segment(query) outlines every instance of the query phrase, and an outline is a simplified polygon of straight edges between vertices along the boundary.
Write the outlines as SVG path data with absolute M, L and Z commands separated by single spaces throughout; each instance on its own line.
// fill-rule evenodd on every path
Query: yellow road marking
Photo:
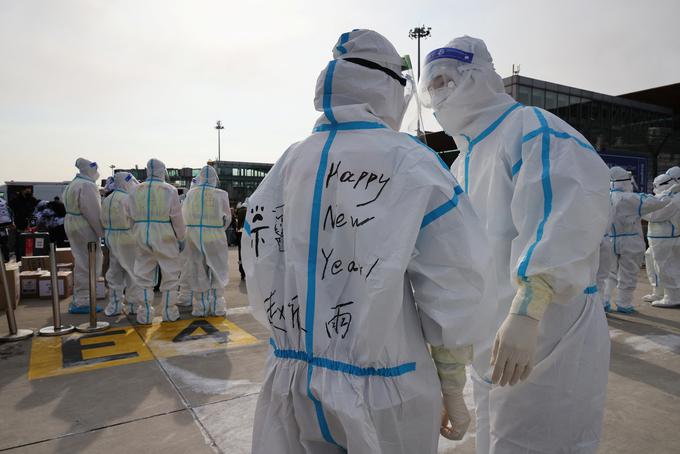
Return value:
M 29 369 L 29 380 L 76 373 L 104 368 L 153 360 L 154 356 L 162 358 L 233 348 L 259 343 L 259 340 L 232 322 L 221 317 L 210 317 L 147 325 L 138 325 L 134 327 L 115 327 L 100 333 L 85 334 L 77 333 L 61 337 L 33 337 Z
M 78 373 L 97 369 L 152 360 L 153 356 L 142 340 L 138 333 L 131 327 L 113 328 L 107 331 L 94 335 L 80 334 L 73 334 L 61 337 L 33 337 L 29 370 L 29 380 L 40 378 Z
M 248 333 L 232 322 L 222 317 L 208 317 L 144 326 L 138 326 L 137 330 L 154 354 L 158 357 L 163 358 L 221 349 L 228 349 L 258 343 L 258 339 Z

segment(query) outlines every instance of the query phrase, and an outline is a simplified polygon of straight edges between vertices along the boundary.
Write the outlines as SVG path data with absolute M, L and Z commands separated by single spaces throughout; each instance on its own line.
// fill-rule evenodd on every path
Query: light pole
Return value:
M 108 166 L 111 168 L 112 175 L 111 173 L 112 177 L 114 174 L 114 170 L 116 167 L 116 166 L 112 164 L 113 165 Z
M 425 39 L 431 35 L 430 31 L 432 27 L 426 27 L 424 24 L 423 26 L 414 28 L 409 31 L 409 37 L 412 39 L 417 39 L 418 47 L 418 74 L 417 76 L 419 81 L 420 75 L 420 42 L 421 38 Z
M 218 134 L 218 162 L 221 161 L 221 142 L 220 144 L 221 138 L 221 130 L 225 129 L 222 125 L 221 121 L 218 120 L 216 125 L 215 128 L 217 130 Z

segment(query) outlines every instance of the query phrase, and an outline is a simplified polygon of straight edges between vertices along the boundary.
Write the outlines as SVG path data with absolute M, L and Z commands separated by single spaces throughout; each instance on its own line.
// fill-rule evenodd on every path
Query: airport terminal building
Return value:
M 654 177 L 674 165 L 680 164 L 680 83 L 617 96 L 612 96 L 516 75 L 504 79 L 505 91 L 524 105 L 541 107 L 555 114 L 569 123 L 589 140 L 608 165 L 619 165 L 633 172 L 642 190 L 651 192 L 651 183 Z M 452 163 L 458 151 L 454 141 L 442 133 L 426 134 L 429 145 L 441 153 L 447 163 Z

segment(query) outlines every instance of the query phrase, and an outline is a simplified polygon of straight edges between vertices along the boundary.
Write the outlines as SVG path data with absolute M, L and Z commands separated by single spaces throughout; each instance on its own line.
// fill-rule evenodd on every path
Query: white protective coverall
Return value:
M 191 277 L 189 283 L 194 301 L 192 316 L 226 315 L 224 295 L 224 290 L 228 283 L 228 246 L 225 230 L 231 219 L 228 193 L 218 188 L 218 178 L 215 169 L 207 165 L 202 168 L 200 173 L 182 205 L 183 218 L 187 228 L 186 243 L 183 253 L 186 264 L 184 268 Z
M 99 177 L 98 168 L 96 163 L 83 158 L 78 158 L 75 164 L 79 171 L 75 178 L 70 182 L 64 191 L 62 197 L 66 211 L 64 226 L 71 248 L 74 259 L 74 289 L 72 301 L 69 307 L 69 313 L 89 313 L 89 284 L 88 243 L 93 242 L 97 243 L 96 256 L 96 276 L 101 275 L 102 263 L 103 259 L 99 239 L 104 236 L 100 218 L 101 200 L 96 182 Z
M 648 243 L 649 245 L 645 252 L 645 265 L 646 273 L 653 293 L 643 296 L 642 300 L 645 302 L 653 302 L 662 299 L 664 295 L 664 290 L 659 281 L 658 268 L 653 255 L 651 244 L 653 240 L 648 238 Z M 670 188 L 675 181 L 668 173 L 657 176 L 654 180 L 653 191 L 655 197 L 660 197 L 665 190 Z M 642 218 L 649 221 L 646 216 Z M 649 235 L 649 228 L 647 232 Z
M 134 315 L 137 304 L 141 302 L 141 290 L 134 278 L 134 263 L 137 247 L 135 238 L 132 232 L 133 223 L 127 211 L 128 204 L 126 202 L 130 189 L 140 183 L 129 172 L 117 172 L 113 179 L 113 191 L 102 201 L 101 220 L 105 232 L 104 239 L 109 252 L 109 266 L 106 276 L 107 283 L 109 290 L 109 302 L 104 311 L 107 316 L 117 315 L 121 313 L 126 301 L 128 312 Z
M 179 284 L 179 291 L 177 305 L 179 307 L 192 307 L 194 299 L 194 295 L 191 286 L 192 281 L 191 272 L 195 266 L 187 261 L 187 254 L 183 253 L 186 243 L 185 241 L 180 241 L 180 258 L 182 265 Z M 196 179 L 194 177 L 191 181 L 189 188 L 187 188 L 187 192 L 180 196 L 180 203 L 183 204 L 187 194 L 191 187 L 196 183 Z
M 179 317 L 179 312 L 176 306 L 179 277 L 181 266 L 178 241 L 183 239 L 186 229 L 182 216 L 177 190 L 171 185 L 165 182 L 166 172 L 165 164 L 157 159 L 150 159 L 147 164 L 147 180 L 130 189 L 127 201 L 130 215 L 134 222 L 133 231 L 137 245 L 137 253 L 134 265 L 134 274 L 142 292 L 140 303 L 137 312 L 137 322 L 144 324 L 152 323 L 154 313 L 153 302 L 153 289 L 157 276 L 156 268 L 160 267 L 162 276 L 161 289 L 162 321 L 176 321 Z
M 485 278 L 490 262 L 486 241 L 470 202 L 437 154 L 410 136 L 397 132 L 405 109 L 404 89 L 391 73 L 400 72 L 401 60 L 393 46 L 382 36 L 370 30 L 357 30 L 343 34 L 333 50 L 334 57 L 317 79 L 315 108 L 323 113 L 309 137 L 289 147 L 249 199 L 242 243 L 242 254 L 250 303 L 257 318 L 272 328 L 272 353 L 255 415 L 252 453 L 384 453 L 436 453 L 442 406 L 441 386 L 426 343 L 451 348 L 470 345 L 489 334 L 487 309 L 494 299 L 485 294 Z
M 505 93 L 502 80 L 494 70 L 491 56 L 482 40 L 464 36 L 428 54 L 421 82 L 421 100 L 433 107 L 437 120 L 458 145 L 460 153 L 451 169 L 463 186 L 488 234 L 498 282 L 499 305 L 494 322 L 495 327 L 529 319 L 539 320 L 530 355 L 536 363 L 525 381 L 511 387 L 491 386 L 487 373 L 493 336 L 487 339 L 486 346 L 475 350 L 473 386 L 477 417 L 477 452 L 502 454 L 557 453 L 595 453 L 600 438 L 608 375 L 610 344 L 606 319 L 598 301 L 595 284 L 599 246 L 605 233 L 609 209 L 606 165 L 582 135 L 556 116 L 539 108 L 522 106 Z M 541 298 L 533 298 L 532 289 L 536 282 L 542 282 Z
M 609 233 L 613 256 L 609 282 L 605 290 L 605 300 L 610 300 L 612 290 L 615 284 L 617 289 L 616 300 L 617 312 L 626 313 L 636 312 L 633 303 L 633 294 L 636 287 L 640 269 L 644 256 L 645 246 L 641 224 L 641 217 L 667 206 L 670 200 L 662 200 L 646 194 L 633 192 L 632 178 L 627 171 L 619 167 L 612 167 L 610 171 L 611 187 L 610 198 L 615 211 Z
M 599 263 L 596 278 L 598 289 L 602 289 L 598 292 L 605 312 L 610 312 L 611 310 L 610 296 L 605 295 L 605 289 L 608 284 L 608 281 L 613 259 L 612 244 L 609 237 L 609 231 L 607 230 L 600 244 L 599 253 Z M 611 225 L 613 221 L 614 209 L 610 202 L 610 207 L 608 221 L 607 225 Z
M 668 174 L 663 174 L 654 179 L 654 190 L 659 193 L 656 197 L 662 200 L 670 200 L 670 204 L 661 209 L 649 214 L 643 217 L 649 222 L 647 236 L 650 246 L 654 271 L 658 280 L 656 288 L 663 289 L 663 298 L 655 300 L 652 305 L 656 307 L 671 307 L 680 306 L 680 193 L 680 185 Z M 654 294 L 661 293 L 655 290 Z

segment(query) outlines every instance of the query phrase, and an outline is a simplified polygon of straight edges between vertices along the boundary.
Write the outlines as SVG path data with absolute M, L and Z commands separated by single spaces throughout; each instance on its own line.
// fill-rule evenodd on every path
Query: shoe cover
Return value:
M 608 302 L 607 301 L 604 305 L 604 309 L 605 313 L 611 313 L 611 304 Z
M 69 305 L 69 307 L 68 312 L 72 314 L 89 314 L 90 312 L 90 307 L 89 305 L 85 306 L 76 306 L 72 301 Z M 98 313 L 102 311 L 101 307 L 100 306 L 96 306 L 96 312 Z
M 657 307 L 675 307 L 680 306 L 680 289 L 674 289 L 666 288 L 664 297 L 660 300 L 652 303 L 652 306 Z
M 177 320 L 181 317 L 177 306 L 169 304 L 164 304 L 162 317 L 164 322 L 172 322 Z
M 139 324 L 150 324 L 153 322 L 154 314 L 154 309 L 152 305 L 148 303 L 142 303 L 138 305 L 136 315 L 136 319 Z
M 136 309 L 135 305 L 133 303 L 129 303 L 125 306 L 127 306 L 127 314 L 132 315 L 136 315 L 137 312 Z
M 626 314 L 630 314 L 637 313 L 637 310 L 633 307 L 621 307 L 617 306 L 616 311 L 616 312 Z
M 107 304 L 107 305 L 104 310 L 105 315 L 108 316 L 112 316 L 121 314 L 123 305 L 121 302 L 116 302 L 112 301 Z

